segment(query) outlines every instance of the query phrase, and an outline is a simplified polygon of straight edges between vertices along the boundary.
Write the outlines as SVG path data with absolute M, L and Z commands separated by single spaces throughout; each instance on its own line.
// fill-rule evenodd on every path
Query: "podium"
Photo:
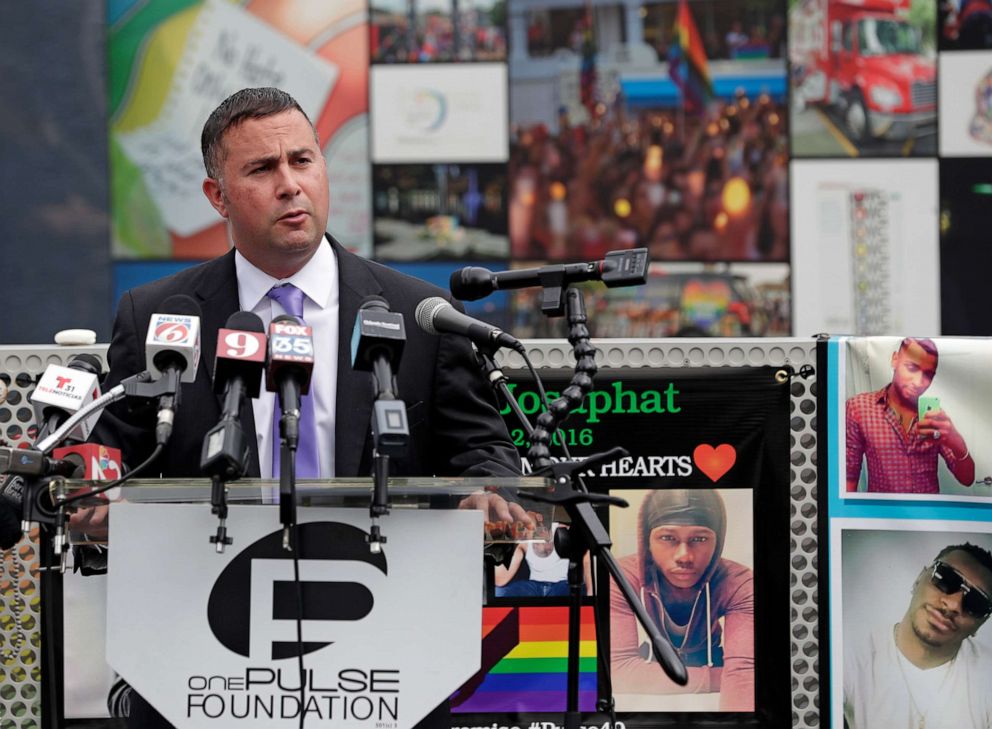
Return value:
M 210 508 L 211 484 L 205 480 L 134 481 L 111 501 L 108 573 L 107 654 L 110 665 L 176 727 L 299 727 L 302 705 L 306 725 L 377 729 L 405 729 L 413 726 L 475 674 L 480 666 L 484 544 L 532 539 L 522 524 L 487 521 L 482 512 L 463 507 L 466 496 L 495 488 L 506 497 L 521 490 L 547 491 L 550 483 L 540 479 L 395 479 L 390 480 L 391 513 L 378 521 L 387 541 L 377 554 L 368 544 L 370 479 L 305 480 L 297 484 L 298 538 L 295 551 L 286 551 L 275 498 L 278 482 L 245 479 L 228 485 L 228 534 L 234 541 L 220 554 L 210 540 L 218 523 Z M 552 522 L 549 507 L 526 501 L 525 508 L 546 525 Z M 83 482 L 68 482 L 71 491 L 88 485 Z M 302 644 L 302 682 L 298 655 Z

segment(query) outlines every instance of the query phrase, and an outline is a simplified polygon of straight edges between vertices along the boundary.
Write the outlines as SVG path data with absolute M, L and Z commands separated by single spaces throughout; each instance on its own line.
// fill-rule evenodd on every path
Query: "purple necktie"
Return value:
M 312 390 L 306 395 L 301 397 L 299 428 L 299 441 L 296 456 L 296 478 L 301 479 L 320 477 L 313 398 Z M 266 295 L 280 304 L 287 314 L 303 319 L 303 309 L 304 293 L 292 284 L 283 284 L 270 289 Z M 279 478 L 281 441 L 279 427 L 281 409 L 277 392 L 273 417 L 272 473 L 274 478 Z

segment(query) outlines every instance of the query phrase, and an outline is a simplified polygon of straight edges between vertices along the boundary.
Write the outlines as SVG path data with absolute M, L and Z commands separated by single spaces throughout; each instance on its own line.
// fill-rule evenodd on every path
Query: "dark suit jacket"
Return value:
M 414 313 L 420 300 L 432 296 L 451 297 L 444 290 L 352 254 L 330 239 L 337 257 L 339 273 L 339 304 L 335 447 L 335 467 L 337 476 L 362 476 L 371 474 L 370 417 L 374 394 L 370 373 L 352 370 L 351 337 L 358 308 L 366 295 L 381 295 L 389 302 L 391 310 L 404 315 L 407 338 L 397 377 L 399 397 L 407 403 L 411 438 L 407 455 L 391 459 L 391 474 L 410 476 L 519 476 L 519 459 L 496 408 L 495 400 L 480 374 L 470 344 L 463 337 L 426 335 L 416 324 Z M 217 331 L 240 308 L 233 250 L 219 258 L 126 292 L 120 301 L 108 356 L 110 369 L 103 390 L 146 368 L 144 345 L 150 318 L 170 295 L 187 294 L 201 305 L 201 359 L 195 382 L 183 385 L 172 436 L 163 453 L 145 474 L 172 477 L 198 476 L 204 434 L 220 420 L 223 399 L 213 392 L 212 381 Z M 154 412 L 135 413 L 119 402 L 102 417 L 93 440 L 120 447 L 130 468 L 144 461 L 154 447 Z M 241 417 L 251 450 L 248 477 L 260 475 L 253 415 L 250 400 Z

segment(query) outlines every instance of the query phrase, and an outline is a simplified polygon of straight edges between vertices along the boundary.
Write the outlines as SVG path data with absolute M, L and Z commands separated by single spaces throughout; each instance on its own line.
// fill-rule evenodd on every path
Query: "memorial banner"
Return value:
M 757 726 L 778 726 L 790 713 L 788 605 L 790 381 L 795 374 L 789 367 L 685 368 L 604 368 L 581 406 L 563 422 L 551 445 L 552 461 L 579 460 L 620 445 L 630 456 L 583 472 L 589 490 L 625 498 L 632 507 L 601 512 L 623 570 L 656 621 L 682 651 L 690 671 L 690 686 L 677 691 L 644 647 L 628 606 L 605 573 L 598 574 L 597 598 L 587 598 L 585 611 L 598 602 L 603 621 L 594 635 L 590 617 L 583 617 L 580 692 L 582 711 L 593 711 L 604 684 L 591 682 L 594 658 L 602 655 L 611 666 L 617 706 L 626 727 L 656 726 L 662 715 L 678 713 L 687 724 L 755 721 Z M 486 616 L 494 616 L 483 646 L 502 635 L 504 659 L 488 662 L 483 648 L 483 673 L 469 698 L 457 694 L 453 707 L 457 725 L 517 725 L 538 719 L 538 723 L 565 709 L 565 643 L 557 655 L 558 679 L 545 675 L 551 664 L 519 661 L 526 621 L 528 639 L 546 651 L 564 638 L 560 627 L 567 614 L 567 564 L 536 541 L 518 547 L 507 568 L 499 565 Z M 542 409 L 539 391 L 524 371 L 517 371 L 509 387 L 532 423 Z M 526 674 L 558 694 L 547 693 L 543 702 L 521 703 L 520 696 L 498 691 L 512 669 L 513 681 L 523 684 Z M 527 473 L 532 472 L 527 431 L 508 407 L 502 411 Z M 571 372 L 544 370 L 541 375 L 551 401 L 569 384 Z M 692 597 L 685 613 L 670 590 Z M 560 621 L 539 619 L 537 611 L 560 611 Z M 663 595 L 670 612 L 666 616 L 653 607 Z M 674 545 L 668 559 L 661 554 L 662 545 Z M 687 627 L 688 641 L 679 635 L 677 626 Z

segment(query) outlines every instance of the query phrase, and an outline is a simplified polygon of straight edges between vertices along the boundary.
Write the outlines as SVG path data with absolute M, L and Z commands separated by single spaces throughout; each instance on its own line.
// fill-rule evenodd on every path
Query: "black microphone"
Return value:
M 483 298 L 497 290 L 537 287 L 560 287 L 566 284 L 600 279 L 609 288 L 645 284 L 648 262 L 648 252 L 646 248 L 640 248 L 609 252 L 603 260 L 583 263 L 546 265 L 539 268 L 513 270 L 495 273 L 481 267 L 466 267 L 452 272 L 449 283 L 451 292 L 458 300 L 469 301 Z
M 364 298 L 357 314 L 352 337 L 352 365 L 355 370 L 373 372 L 377 387 L 377 397 L 395 397 L 393 386 L 393 372 L 399 365 L 406 339 L 404 320 L 402 314 L 390 311 L 388 302 L 380 296 L 372 295 Z
M 301 396 L 308 393 L 314 364 L 314 351 L 312 337 L 312 328 L 304 324 L 300 318 L 288 314 L 274 318 L 270 324 L 267 354 L 266 389 L 278 393 L 280 398 L 282 434 L 291 449 L 295 450 L 298 444 L 300 407 Z
M 266 357 L 266 340 L 264 324 L 258 316 L 251 312 L 237 311 L 229 317 L 224 328 L 219 330 L 214 368 L 214 391 L 225 398 L 220 422 L 205 435 L 201 455 L 201 469 L 205 475 L 230 480 L 242 477 L 246 471 L 250 448 L 240 422 L 240 415 L 246 398 L 257 398 L 260 392 Z
M 85 469 L 85 462 L 76 454 L 77 458 L 65 460 L 47 457 L 43 452 L 33 448 L 6 447 L 0 447 L 0 475 L 7 474 L 14 474 L 38 477 L 51 476 L 57 475 L 71 478 L 80 477 Z
M 20 498 L 16 501 L 6 493 L 11 490 L 10 482 L 16 480 L 22 483 L 19 490 L 23 490 L 23 482 L 20 477 L 12 476 L 5 479 L 0 489 L 0 551 L 5 551 L 15 546 L 20 540 L 23 534 L 20 522 L 22 510 Z
M 201 309 L 195 300 L 185 295 L 175 295 L 167 298 L 160 306 L 160 313 L 153 313 L 146 338 L 146 363 L 153 376 L 157 376 L 164 381 L 165 392 L 159 396 L 159 408 L 156 429 L 156 443 L 164 446 L 171 434 L 175 414 L 180 398 L 180 382 L 190 383 L 195 381 L 200 351 L 200 325 Z
M 391 312 L 387 300 L 373 294 L 362 301 L 355 322 L 352 339 L 352 357 L 353 369 L 372 372 L 375 391 L 372 422 L 373 440 L 377 452 L 386 455 L 402 455 L 408 443 L 409 435 L 405 403 L 397 397 L 394 374 L 399 365 L 406 339 L 404 319 L 401 313 Z
M 9 549 L 17 544 L 30 531 L 30 521 L 42 518 L 46 521 L 54 521 L 58 511 L 47 488 L 30 488 L 24 476 L 13 473 L 0 476 L 0 551 Z M 61 475 L 71 478 L 78 478 L 82 477 L 85 466 L 78 454 L 73 454 L 64 460 L 50 459 L 35 451 L 36 457 L 31 456 L 29 462 L 39 473 L 33 475 L 27 474 L 28 479 L 33 480 L 39 475 Z M 12 449 L 21 452 L 27 449 Z
M 416 320 L 421 329 L 430 334 L 450 333 L 465 336 L 480 347 L 507 347 L 523 353 L 526 349 L 516 338 L 496 327 L 471 317 L 457 310 L 447 301 L 440 297 L 429 297 L 419 303 L 416 310 Z

